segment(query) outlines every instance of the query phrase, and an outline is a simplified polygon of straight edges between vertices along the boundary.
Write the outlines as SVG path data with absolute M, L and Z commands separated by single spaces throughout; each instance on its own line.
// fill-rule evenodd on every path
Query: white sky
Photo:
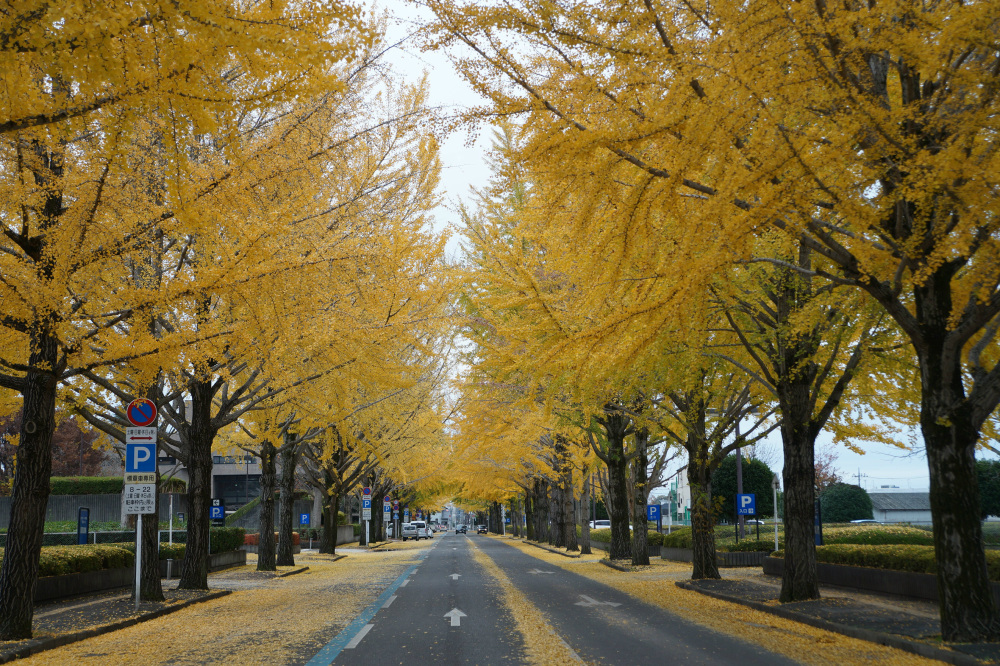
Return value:
M 431 105 L 440 108 L 446 113 L 458 113 L 462 108 L 480 103 L 482 99 L 456 74 L 443 53 L 421 53 L 415 43 L 407 39 L 421 18 L 429 15 L 425 10 L 403 0 L 382 0 L 380 7 L 387 7 L 395 19 L 390 23 L 388 43 L 403 42 L 387 56 L 395 69 L 408 79 L 428 73 Z M 834 451 L 837 455 L 835 467 L 844 480 L 851 483 L 861 482 L 862 487 L 872 491 L 884 485 L 898 486 L 902 489 L 926 490 L 929 486 L 926 456 L 921 449 L 911 451 L 875 444 L 867 445 L 865 455 L 857 454 L 842 446 L 834 446 L 830 437 L 821 435 L 816 450 Z M 487 184 L 490 174 L 483 158 L 485 151 L 490 147 L 491 131 L 484 127 L 473 145 L 468 145 L 468 135 L 463 131 L 445 138 L 441 143 L 442 187 L 447 204 L 435 213 L 439 224 L 457 224 L 458 218 L 454 211 L 454 204 L 461 200 L 468 201 L 469 186 L 483 187 Z M 780 474 L 782 463 L 780 435 L 773 433 L 764 447 L 769 449 L 768 463 Z M 459 239 L 453 238 L 446 249 L 450 259 L 459 253 Z M 978 457 L 997 457 L 992 454 L 984 453 Z

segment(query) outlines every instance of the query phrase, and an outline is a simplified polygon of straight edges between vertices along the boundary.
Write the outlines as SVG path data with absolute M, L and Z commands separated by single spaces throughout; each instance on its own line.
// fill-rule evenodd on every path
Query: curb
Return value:
M 598 561 L 602 564 L 608 567 L 619 571 L 628 573 L 632 571 L 628 566 L 618 564 L 611 560 L 603 558 Z
M 721 600 L 743 605 L 759 611 L 849 637 L 895 648 L 927 658 L 934 659 L 958 666 L 983 666 L 984 662 L 972 656 L 935 647 L 927 644 L 893 635 L 856 627 L 847 626 L 803 615 L 792 611 L 699 588 L 686 581 L 678 581 L 674 584 L 680 588 Z
M 299 568 L 286 572 L 279 573 L 277 577 L 280 578 L 291 576 L 300 573 L 310 570 L 308 566 L 304 566 Z
M 50 638 L 38 639 L 30 639 L 21 645 L 0 651 L 0 663 L 7 663 L 42 652 L 129 627 L 140 623 L 167 615 L 195 604 L 220 598 L 232 594 L 231 590 L 220 590 L 196 599 L 192 599 L 176 604 L 145 613 L 139 616 L 102 626 Z
M 571 558 L 577 558 L 581 557 L 581 553 L 569 553 L 544 545 L 533 542 L 532 541 L 524 540 L 523 543 L 560 555 Z

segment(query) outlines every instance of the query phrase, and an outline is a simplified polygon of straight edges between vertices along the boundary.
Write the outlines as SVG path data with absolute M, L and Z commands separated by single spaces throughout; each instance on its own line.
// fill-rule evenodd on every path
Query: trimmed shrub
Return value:
M 259 533 L 253 533 L 251 534 L 245 534 L 243 544 L 251 546 L 259 546 Z M 293 545 L 300 545 L 300 534 L 297 532 L 292 532 L 292 541 Z M 278 539 L 278 532 L 274 532 L 276 543 Z
M 717 551 L 728 552 L 770 552 L 774 551 L 773 534 L 771 539 L 763 539 L 759 540 L 753 539 L 743 539 L 740 542 L 718 547 Z M 779 541 L 779 547 L 783 547 L 783 543 Z
M 679 548 L 693 548 L 692 535 L 692 527 L 680 527 L 672 531 L 670 535 L 664 534 L 662 544 L 664 547 Z
M 824 541 L 826 545 L 845 544 L 868 545 L 933 545 L 933 534 L 928 531 L 908 526 L 894 525 L 876 525 L 868 524 L 824 529 Z
M 121 494 L 123 490 L 123 479 L 120 475 L 116 477 L 50 477 L 50 491 L 52 495 L 77 495 L 100 494 Z
M 176 560 L 183 558 L 185 553 L 186 545 L 182 543 L 177 543 L 161 542 L 159 545 L 159 560 L 173 559 Z M 118 544 L 119 547 L 126 550 L 134 557 L 135 547 L 135 542 L 127 543 Z
M 127 550 L 116 545 L 76 545 L 74 546 L 64 546 L 42 547 L 39 562 L 39 576 L 52 576 L 86 572 L 112 568 L 120 568 L 134 565 L 134 555 Z M 2 551 L 0 551 L 0 560 L 2 560 Z
M 603 543 L 610 543 L 611 539 L 611 529 L 590 529 L 590 536 L 591 540 Z
M 850 566 L 856 566 L 919 573 L 936 574 L 936 562 L 933 546 L 909 545 L 868 545 L 836 544 L 816 547 L 816 556 L 817 562 Z M 1000 582 L 1000 551 L 985 551 L 989 580 Z M 775 557 L 784 557 L 784 552 L 777 551 Z
M 245 534 L 245 529 L 238 527 L 216 527 L 210 529 L 210 535 L 211 553 L 227 552 L 237 550 L 244 544 Z

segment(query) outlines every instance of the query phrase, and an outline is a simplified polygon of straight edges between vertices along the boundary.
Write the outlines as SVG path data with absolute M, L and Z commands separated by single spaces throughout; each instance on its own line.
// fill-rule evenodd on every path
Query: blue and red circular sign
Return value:
M 147 399 L 142 398 L 131 401 L 126 408 L 126 417 L 132 425 L 139 427 L 149 426 L 155 422 L 157 415 L 157 410 L 155 404 Z

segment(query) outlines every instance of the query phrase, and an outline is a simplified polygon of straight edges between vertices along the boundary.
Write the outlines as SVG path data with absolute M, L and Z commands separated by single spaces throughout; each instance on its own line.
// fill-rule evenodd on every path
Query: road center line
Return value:
M 344 649 L 355 649 L 361 641 L 373 627 L 373 624 L 369 623 L 364 626 L 344 647 Z

